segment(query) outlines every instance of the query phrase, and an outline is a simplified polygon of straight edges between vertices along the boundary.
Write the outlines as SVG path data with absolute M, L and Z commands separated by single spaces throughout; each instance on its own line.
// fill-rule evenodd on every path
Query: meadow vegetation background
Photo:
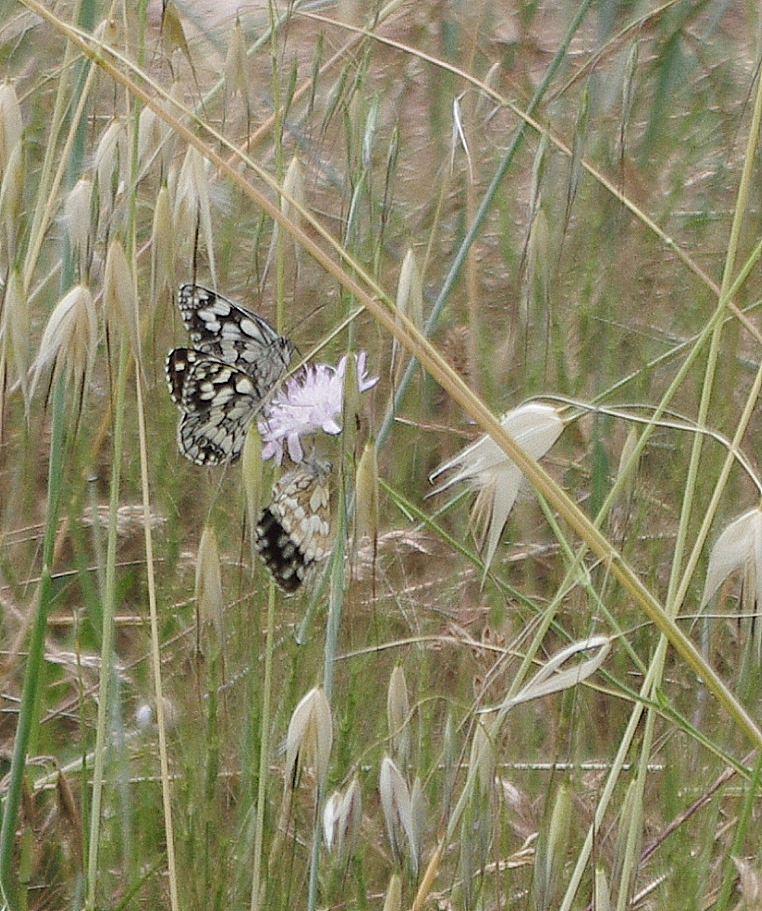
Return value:
M 759 458 L 760 308 L 760 9 L 742 0 L 507 2 L 276 3 L 209 10 L 192 3 L 48 3 L 6 2 L 0 28 L 0 693 L 0 878 L 6 908 L 374 908 L 505 909 L 760 908 L 760 624 L 754 622 L 762 578 Z M 336 547 L 322 577 L 290 599 L 275 589 L 252 549 L 250 531 L 278 470 L 258 460 L 254 441 L 239 464 L 201 469 L 177 453 L 176 412 L 163 379 L 166 350 L 187 342 L 175 300 L 177 285 L 198 279 L 267 317 L 306 357 L 334 364 L 348 351 L 366 351 L 376 388 L 347 400 L 343 434 L 315 443 L 334 465 Z M 457 485 L 431 497 L 433 469 L 487 431 L 528 475 L 488 568 L 479 535 L 497 503 Z M 564 428 L 539 468 L 496 424 L 496 415 L 541 399 Z

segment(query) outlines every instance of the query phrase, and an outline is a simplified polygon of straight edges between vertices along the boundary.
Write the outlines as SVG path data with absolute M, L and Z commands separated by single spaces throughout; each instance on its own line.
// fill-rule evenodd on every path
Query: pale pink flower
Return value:
M 263 414 L 258 420 L 258 428 L 263 441 L 262 459 L 274 458 L 279 465 L 286 450 L 292 462 L 299 463 L 304 459 L 301 437 L 319 431 L 335 436 L 342 431 L 341 420 L 345 378 L 348 355 L 344 355 L 336 367 L 324 364 L 308 364 L 299 372 L 285 381 L 282 387 L 275 393 L 266 406 Z M 360 352 L 356 356 L 356 371 L 359 392 L 366 392 L 378 382 L 378 377 L 368 377 L 366 370 L 366 352 Z

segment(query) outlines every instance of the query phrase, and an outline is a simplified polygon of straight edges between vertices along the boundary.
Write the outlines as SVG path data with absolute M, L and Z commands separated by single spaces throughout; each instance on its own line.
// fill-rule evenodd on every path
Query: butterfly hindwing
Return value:
M 331 464 L 322 462 L 306 462 L 281 477 L 273 486 L 271 502 L 262 512 L 256 528 L 256 547 L 276 582 L 283 590 L 290 593 L 296 591 L 313 568 L 327 557 L 331 550 L 330 527 L 330 492 L 329 488 Z
M 178 347 L 169 352 L 166 366 L 167 380 L 171 397 L 182 412 L 178 433 L 178 444 L 181 452 L 195 464 L 210 465 L 236 459 L 240 453 L 249 425 L 264 399 L 287 371 L 294 349 L 288 338 L 279 336 L 265 320 L 210 290 L 194 284 L 185 284 L 179 290 L 178 303 L 194 347 Z
M 234 404 L 227 408 L 217 408 L 183 415 L 178 428 L 178 445 L 182 453 L 197 465 L 213 465 L 235 460 L 240 454 L 248 428 L 248 420 L 242 420 L 240 404 Z M 250 409 L 247 416 L 251 414 Z

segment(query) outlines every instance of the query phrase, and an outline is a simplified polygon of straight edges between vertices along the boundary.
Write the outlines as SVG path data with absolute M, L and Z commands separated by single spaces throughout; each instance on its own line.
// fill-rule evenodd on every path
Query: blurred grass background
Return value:
M 393 301 L 408 249 L 420 275 L 420 309 L 436 347 L 498 415 L 538 394 L 564 406 L 568 427 L 545 461 L 553 478 L 592 519 L 611 490 L 629 431 L 640 433 L 676 377 L 677 386 L 602 529 L 625 563 L 680 621 L 756 722 L 760 691 L 752 576 L 733 578 L 710 608 L 722 617 L 703 631 L 697 620 L 707 555 L 690 567 L 684 599 L 671 598 L 718 478 L 726 447 L 708 438 L 695 473 L 690 467 L 696 422 L 730 439 L 738 428 L 759 364 L 759 338 L 730 311 L 712 353 L 700 338 L 715 313 L 734 217 L 740 222 L 736 264 L 756 255 L 760 220 L 757 150 L 749 145 L 759 60 L 760 10 L 744 2 L 395 3 L 372 10 L 347 0 L 338 6 L 246 6 L 238 18 L 191 4 L 58 7 L 14 2 L 0 29 L 5 84 L 0 112 L 2 273 L 0 509 L 1 772 L 9 768 L 20 716 L 30 718 L 28 764 L 17 815 L 4 804 L 4 872 L 13 882 L 9 907 L 262 907 L 623 908 L 726 908 L 748 899 L 759 872 L 757 780 L 748 740 L 674 652 L 659 671 L 658 633 L 605 566 L 589 556 L 575 564 L 576 536 L 532 497 L 517 503 L 486 584 L 468 532 L 468 500 L 429 499 L 428 473 L 479 432 L 472 421 L 420 367 L 414 371 L 387 433 L 380 431 L 407 357 L 367 310 L 332 335 L 358 301 L 307 254 L 297 230 L 275 232 L 273 218 L 212 159 L 227 159 L 277 205 L 273 188 L 231 158 L 232 146 L 280 184 L 296 159 L 303 187 L 290 193 L 336 241 L 346 275 L 364 270 Z M 375 546 L 348 538 L 344 585 L 277 601 L 268 636 L 269 582 L 250 552 L 241 467 L 202 470 L 181 458 L 175 444 L 176 411 L 164 387 L 164 353 L 185 340 L 173 295 L 179 283 L 197 278 L 277 322 L 304 354 L 326 341 L 319 358 L 333 364 L 348 349 L 364 349 L 381 384 L 367 397 L 357 426 L 327 447 L 349 490 L 364 441 L 379 436 L 378 464 L 384 486 Z M 478 753 L 479 710 L 496 706 L 557 649 L 595 633 L 614 636 L 604 675 L 514 708 Z M 331 664 L 333 744 L 325 784 L 309 767 L 293 782 L 282 752 L 292 711 L 309 689 L 322 683 Z M 91 291 L 98 344 L 81 380 L 72 340 L 43 366 L 32 396 L 28 387 L 53 307 L 77 283 Z M 390 755 L 416 798 L 415 850 L 404 824 L 396 857 L 378 787 L 383 756 Z M 319 843 L 325 797 L 358 781 L 363 806 L 343 857 Z M 200 617 L 194 593 L 199 541 L 205 527 L 217 533 L 223 584 L 221 613 Z M 735 465 L 722 492 L 712 535 L 759 500 L 759 485 Z M 137 306 L 106 290 L 107 256 L 115 241 L 122 246 Z M 755 323 L 761 293 L 754 258 L 732 301 Z M 117 53 L 89 63 L 65 31 L 75 23 Z M 759 410 L 753 409 L 740 446 L 756 472 Z M 404 671 L 408 710 L 394 712 L 388 689 L 394 668 Z M 328 600 L 343 605 L 335 653 L 324 635 Z M 155 599 L 162 691 L 152 674 L 150 598 Z M 193 131 L 210 155 L 192 153 L 176 121 Z M 88 203 L 77 209 L 71 194 L 80 178 L 89 182 Z M 147 112 L 139 88 L 163 105 L 164 119 Z M 150 525 L 155 581 L 148 572 L 145 524 Z M 102 805 L 93 815 L 93 779 L 101 776 Z M 291 210 L 291 220 L 313 239 L 316 228 Z M 161 700 L 166 745 L 158 740 L 156 698 Z M 469 788 L 462 824 L 452 824 L 464 788 Z M 650 669 L 657 679 L 647 696 L 638 693 Z M 738 204 L 743 166 L 754 176 Z M 392 717 L 409 735 L 401 746 Z

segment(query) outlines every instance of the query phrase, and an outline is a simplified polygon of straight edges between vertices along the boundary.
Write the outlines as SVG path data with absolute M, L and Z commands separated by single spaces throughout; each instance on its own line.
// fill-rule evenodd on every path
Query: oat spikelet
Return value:
M 762 508 L 755 508 L 743 514 L 728 525 L 720 535 L 711 550 L 700 609 L 704 608 L 726 578 L 739 569 L 744 571 L 745 594 L 750 600 L 755 598 L 757 605 L 762 604 Z
M 13 151 L 20 142 L 23 131 L 23 123 L 19 101 L 14 87 L 10 81 L 6 80 L 0 83 L 0 175 L 4 174 Z
M 286 771 L 287 781 L 294 787 L 300 769 L 313 769 L 317 785 L 321 787 L 325 780 L 332 746 L 333 732 L 330 705 L 323 689 L 317 687 L 312 689 L 304 696 L 295 709 L 290 721 L 286 739 Z
M 127 335 L 131 342 L 133 353 L 140 357 L 137 294 L 133 271 L 128 261 L 121 242 L 115 238 L 109 245 L 104 272 L 104 287 L 103 298 L 107 324 L 112 340 Z
M 418 330 L 423 327 L 423 298 L 422 281 L 413 249 L 409 248 L 404 256 L 398 281 L 395 303 L 397 311 L 411 320 Z M 392 345 L 392 366 L 391 371 L 394 383 L 399 382 L 403 362 L 399 341 L 394 337 Z
M 355 540 L 359 543 L 364 537 L 368 537 L 375 541 L 378 533 L 379 517 L 379 488 L 377 454 L 376 444 L 372 439 L 366 443 L 364 450 L 358 463 L 355 475 Z
M 209 265 L 213 287 L 217 284 L 212 225 L 210 184 L 208 173 L 208 163 L 195 148 L 189 145 L 178 177 L 173 208 L 175 237 L 185 239 L 184 247 L 192 248 L 199 227 L 209 258 Z M 178 248 L 176 254 L 185 253 Z
M 332 794 L 326 802 L 323 813 L 323 836 L 328 851 L 335 855 L 338 864 L 350 857 L 359 834 L 362 817 L 362 799 L 360 787 L 357 778 L 353 778 L 350 784 L 344 793 L 337 791 Z
M 76 285 L 59 301 L 50 316 L 42 337 L 34 366 L 34 374 L 31 389 L 33 395 L 42 372 L 51 367 L 53 372 L 51 379 L 63 371 L 67 382 L 75 384 L 80 407 L 93 364 L 97 342 L 98 325 L 96 311 L 90 290 L 85 285 Z
M 127 139 L 123 123 L 115 119 L 106 129 L 99 140 L 94 159 L 94 166 L 97 177 L 96 184 L 101 211 L 106 214 L 110 212 L 113 207 L 122 183 L 121 172 L 121 166 L 127 167 L 128 160 L 127 151 Z
M 30 393 L 28 377 L 30 360 L 30 318 L 28 297 L 20 270 L 15 269 L 9 274 L 5 295 L 5 299 L 0 320 L 0 338 L 6 363 L 10 365 L 16 381 L 21 388 L 27 410 L 29 405 Z
M 509 514 L 514 504 L 523 476 L 520 470 L 488 435 L 484 435 L 436 469 L 430 476 L 430 482 L 446 472 L 455 472 L 433 492 L 441 492 L 457 482 L 466 480 L 478 493 L 471 515 L 472 531 L 478 547 L 484 552 L 484 576 L 488 572 Z M 501 422 L 504 429 L 533 458 L 537 459 L 544 455 L 556 441 L 565 425 L 556 409 L 543 403 L 529 402 L 504 415 Z
M 195 581 L 195 595 L 197 603 L 199 620 L 203 623 L 211 622 L 216 630 L 220 643 L 223 639 L 224 631 L 223 615 L 224 607 L 220 560 L 216 534 L 213 528 L 206 526 L 202 533 L 197 557 Z
M 93 244 L 93 188 L 92 181 L 87 178 L 81 178 L 67 195 L 64 205 L 63 221 L 73 253 L 80 258 L 82 264 L 87 264 Z
M 155 311 L 156 303 L 162 295 L 172 295 L 175 285 L 175 249 L 173 219 L 168 187 L 162 186 L 158 193 L 154 210 L 151 238 L 151 308 Z
M 387 720 L 392 750 L 398 761 L 403 767 L 407 765 L 409 757 L 410 733 L 409 725 L 410 705 L 405 674 L 401 666 L 397 665 L 393 670 L 391 675 L 387 693 Z
M 416 789 L 416 797 L 415 810 L 413 798 L 406 782 L 397 766 L 389 756 L 384 756 L 381 765 L 379 781 L 379 793 L 388 836 L 392 850 L 398 863 L 402 863 L 405 841 L 409 850 L 409 856 L 414 875 L 417 875 L 420 849 L 420 824 L 418 811 L 421 805 L 420 786 Z
M 399 873 L 395 873 L 391 876 L 384 902 L 383 911 L 401 911 L 402 905 L 401 893 L 402 889 L 401 884 L 401 878 Z
M 247 113 L 252 107 L 251 87 L 253 83 L 249 75 L 249 62 L 246 52 L 246 46 L 240 20 L 237 18 L 231 33 L 224 67 L 225 77 L 224 83 L 226 92 L 231 96 L 237 92 L 241 94 Z

